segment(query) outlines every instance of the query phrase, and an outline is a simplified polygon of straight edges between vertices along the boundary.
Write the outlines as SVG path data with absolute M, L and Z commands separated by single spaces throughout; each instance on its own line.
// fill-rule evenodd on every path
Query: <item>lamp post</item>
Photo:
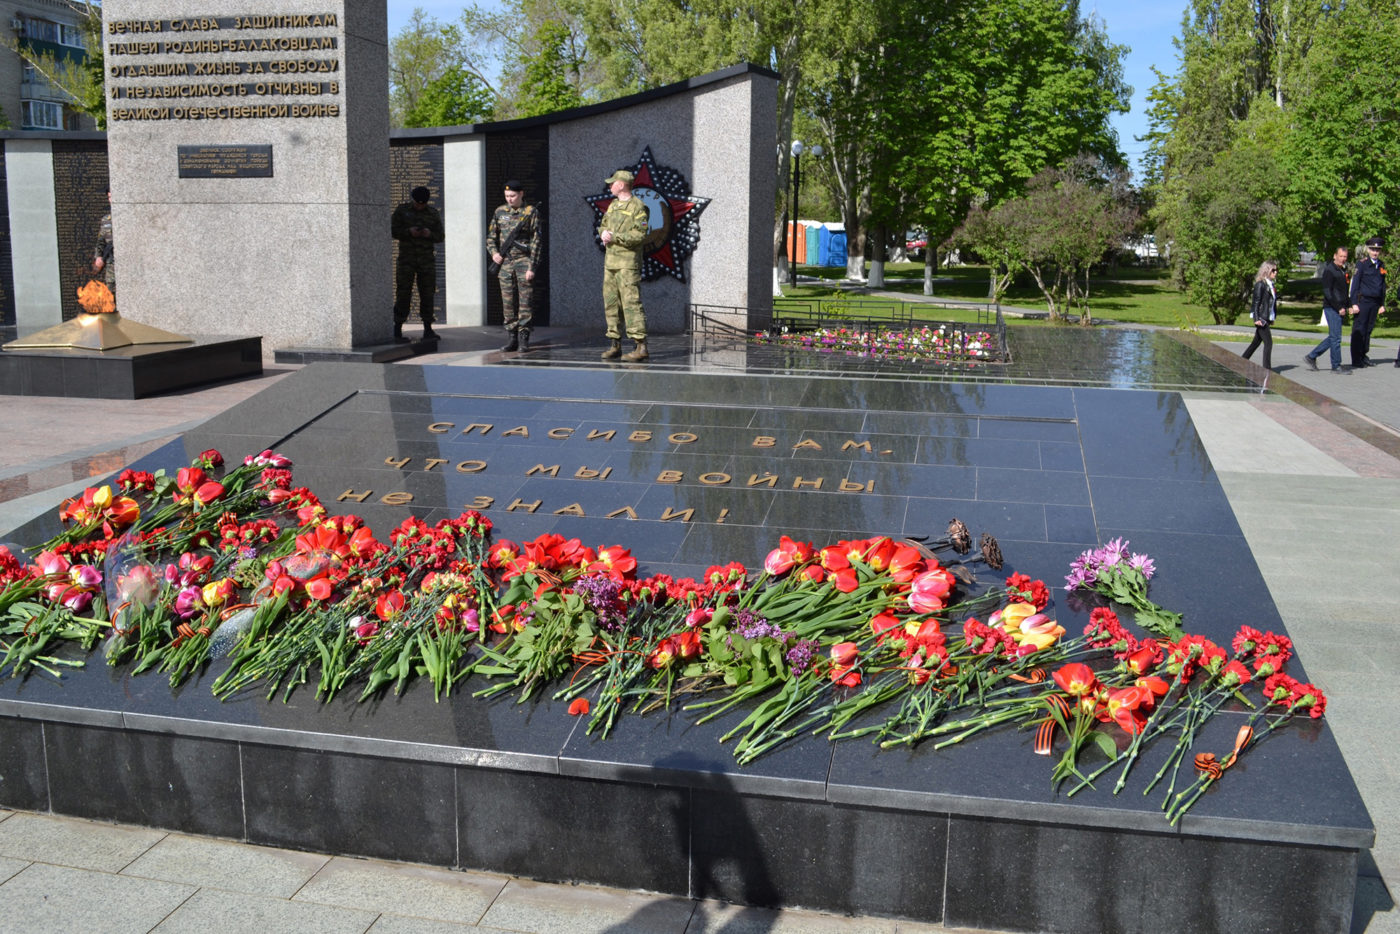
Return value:
M 801 178 L 800 169 L 800 156 L 808 150 L 800 140 L 793 140 L 790 151 L 793 161 L 793 190 L 791 202 L 792 208 L 791 224 L 792 240 L 789 286 L 795 286 L 797 281 L 796 269 L 798 252 L 796 239 L 797 235 L 798 211 Z M 810 149 L 810 153 L 815 157 L 820 157 L 823 151 L 821 145 L 813 145 Z

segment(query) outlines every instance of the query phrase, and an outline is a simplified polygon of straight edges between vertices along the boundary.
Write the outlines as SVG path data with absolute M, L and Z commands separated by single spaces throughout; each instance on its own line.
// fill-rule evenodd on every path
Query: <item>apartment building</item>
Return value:
M 0 106 L 13 129 L 60 131 L 95 129 L 94 121 L 70 106 L 66 94 L 47 80 L 40 70 L 25 61 L 16 49 L 28 49 L 52 55 L 56 61 L 79 63 L 87 58 L 87 39 L 81 25 L 84 19 L 83 5 L 63 0 L 0 0 L 0 36 L 4 41 L 0 48 Z

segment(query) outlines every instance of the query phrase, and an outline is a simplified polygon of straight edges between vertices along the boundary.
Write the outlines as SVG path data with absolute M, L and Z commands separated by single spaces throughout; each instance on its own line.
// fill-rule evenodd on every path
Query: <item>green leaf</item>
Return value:
M 1104 755 L 1110 759 L 1116 759 L 1118 754 L 1117 746 L 1113 738 L 1107 734 L 1103 732 L 1095 730 L 1090 735 L 1100 750 Z

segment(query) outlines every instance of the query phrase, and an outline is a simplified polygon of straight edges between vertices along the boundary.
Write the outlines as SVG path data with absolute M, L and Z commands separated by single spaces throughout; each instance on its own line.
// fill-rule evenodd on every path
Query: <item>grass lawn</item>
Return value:
M 1091 279 L 1089 307 L 1094 319 L 1186 329 L 1204 328 L 1215 324 L 1207 308 L 1187 303 L 1173 286 L 1167 270 L 1126 267 L 1112 272 L 1110 277 Z M 1313 280 L 1297 279 L 1289 281 L 1281 290 L 1286 297 L 1279 305 L 1276 326 L 1282 329 L 1315 332 L 1321 337 L 1327 330 L 1317 325 L 1321 317 L 1320 289 Z M 985 265 L 935 269 L 933 297 L 985 303 L 988 289 L 988 271 Z M 832 281 L 832 285 L 783 286 L 784 296 L 800 299 L 838 299 L 845 303 L 889 301 L 885 298 L 853 294 L 835 285 L 844 275 L 844 268 L 799 266 L 799 274 Z M 887 264 L 885 292 L 922 296 L 922 263 Z M 1022 277 L 1008 290 L 1002 302 L 1004 309 L 1044 312 L 1046 308 L 1040 292 L 1028 277 Z M 1400 337 L 1400 313 L 1388 310 L 1373 333 L 1382 338 Z M 927 320 L 976 321 L 976 312 L 930 307 Z M 1027 319 L 1016 323 L 1049 325 L 1042 319 Z M 1235 323 L 1248 325 L 1248 315 L 1241 315 Z

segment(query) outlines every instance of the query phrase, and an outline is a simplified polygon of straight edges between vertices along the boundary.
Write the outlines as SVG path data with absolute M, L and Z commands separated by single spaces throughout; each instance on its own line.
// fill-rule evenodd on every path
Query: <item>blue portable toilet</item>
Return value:
M 847 236 L 844 230 L 844 225 L 839 223 L 825 224 L 822 248 L 821 266 L 844 267 L 846 263 Z

